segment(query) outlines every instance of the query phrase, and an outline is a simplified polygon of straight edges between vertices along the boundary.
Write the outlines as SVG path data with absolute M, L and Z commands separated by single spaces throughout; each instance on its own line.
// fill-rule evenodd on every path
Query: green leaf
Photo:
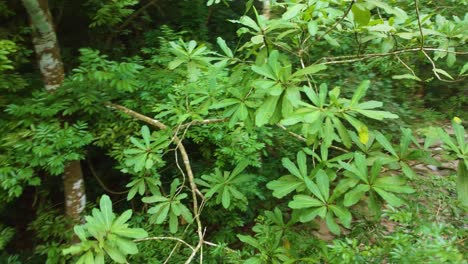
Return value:
M 244 160 L 238 163 L 238 164 L 231 173 L 230 176 L 230 177 L 234 177 L 236 176 L 245 170 L 245 168 L 250 164 L 246 161 Z
M 255 122 L 258 127 L 260 127 L 268 123 L 270 119 L 273 115 L 275 111 L 279 97 L 277 96 L 269 96 L 265 101 L 258 109 L 255 118 Z
M 301 213 L 299 219 L 300 221 L 304 223 L 307 222 L 314 220 L 323 210 L 326 210 L 326 207 L 324 206 L 321 207 L 312 209 L 307 209 L 302 212 Z
M 262 35 L 258 35 L 251 37 L 251 40 L 253 44 L 260 44 L 264 42 L 264 36 Z
M 330 205 L 329 207 L 338 218 L 343 226 L 347 228 L 350 228 L 352 217 L 352 216 L 349 210 L 345 208 L 335 205 Z
M 82 252 L 83 250 L 82 244 L 76 244 L 78 245 L 73 245 L 69 247 L 62 250 L 62 252 L 65 256 L 66 255 L 70 254 L 75 255 Z
M 396 80 L 405 79 L 409 79 L 419 81 L 423 81 L 420 78 L 412 74 L 403 74 L 399 75 L 394 75 L 393 74 L 392 79 L 398 79 Z
M 144 238 L 148 236 L 148 234 L 144 229 L 140 228 L 124 228 L 120 229 L 115 229 L 111 232 L 117 235 L 129 238 L 138 239 Z
M 227 190 L 226 188 L 225 188 L 222 193 L 222 203 L 223 207 L 227 209 L 228 208 L 229 208 L 231 200 L 230 198 L 230 194 Z
M 317 34 L 318 28 L 318 23 L 315 21 L 310 21 L 308 24 L 308 30 L 309 34 L 313 37 Z
M 345 128 L 343 124 L 338 118 L 334 117 L 332 117 L 332 121 L 334 125 L 334 126 L 337 130 L 339 136 L 341 140 L 341 141 L 346 148 L 350 148 L 352 144 L 352 142 L 347 129 Z
M 146 146 L 146 148 L 149 148 L 150 144 L 150 140 L 151 136 L 150 137 L 150 132 L 149 128 L 145 125 L 143 127 L 142 125 L 141 132 L 142 136 Z
M 394 119 L 399 118 L 398 115 L 385 111 L 369 110 L 356 109 L 355 111 L 356 111 L 365 116 L 370 118 L 378 120 L 389 119 Z
M 257 249 L 261 248 L 260 244 L 258 243 L 256 239 L 250 236 L 246 235 L 242 235 L 238 234 L 237 236 L 241 241 L 250 245 Z
M 436 68 L 433 69 L 434 73 L 438 73 L 443 75 L 447 77 L 452 80 L 454 79 L 449 73 L 444 70 Z
M 361 184 L 359 184 L 359 185 L 350 191 L 345 194 L 343 204 L 348 207 L 353 205 L 357 203 L 360 199 L 361 200 L 365 193 L 370 190 L 370 189 L 369 185 Z
M 271 181 L 266 185 L 268 189 L 273 190 L 273 191 L 272 195 L 277 198 L 282 198 L 298 188 L 303 185 L 304 185 L 303 181 L 301 181 L 297 178 L 293 176 L 288 175 L 282 177 L 277 180 Z
M 324 198 L 317 185 L 313 182 L 307 177 L 304 177 L 303 179 L 306 186 L 308 190 L 312 192 L 314 195 L 315 196 L 321 200 L 321 201 L 325 203 L 326 201 Z
M 223 51 L 228 57 L 233 58 L 233 54 L 231 50 L 227 45 L 225 41 L 225 40 L 220 37 L 217 38 L 217 43 Z
M 130 209 L 128 210 L 127 210 L 123 213 L 113 222 L 111 230 L 112 229 L 117 228 L 122 226 L 131 218 L 132 214 L 132 210 Z
M 315 64 L 299 70 L 295 72 L 292 76 L 294 77 L 298 77 L 310 74 L 314 74 L 321 71 L 326 69 L 327 68 L 326 65 L 320 64 Z
M 100 200 L 100 208 L 102 213 L 104 224 L 108 230 L 109 228 L 110 230 L 113 221 L 115 217 L 114 213 L 112 211 L 112 203 L 108 195 L 103 195 Z
M 465 137 L 465 130 L 463 126 L 461 124 L 461 120 L 459 118 L 460 122 L 460 123 L 455 122 L 456 118 L 454 118 L 453 122 L 452 120 L 452 125 L 455 135 L 456 140 L 460 149 L 463 151 L 463 148 L 464 150 L 466 144 Z
M 160 209 L 156 212 L 155 213 L 157 214 L 156 219 L 156 223 L 159 224 L 163 223 L 166 219 L 170 208 L 170 203 L 163 203 L 165 204 L 160 204 L 154 207 L 150 208 L 150 210 L 148 210 L 148 213 L 154 213 L 149 211 L 154 208 L 158 208 Z
M 461 202 L 464 206 L 468 206 L 468 171 L 467 164 L 461 160 L 459 160 L 457 171 L 457 191 L 458 197 Z
M 381 197 L 391 205 L 395 207 L 398 207 L 404 205 L 404 202 L 399 198 L 393 194 L 385 191 L 382 189 L 375 187 L 372 189 L 377 192 Z
M 365 94 L 370 85 L 370 81 L 369 80 L 365 80 L 361 82 L 361 83 L 358 87 L 353 96 L 351 100 L 350 106 L 353 106 L 357 104 L 358 102 Z
M 377 132 L 376 138 L 378 142 L 382 145 L 382 147 L 390 153 L 395 157 L 397 158 L 399 157 L 395 150 L 394 149 L 392 145 L 387 139 L 384 135 L 379 132 Z
M 178 228 L 178 217 L 176 215 L 171 212 L 169 215 L 169 231 L 174 234 L 175 233 L 177 232 Z
M 83 260 L 82 260 L 84 264 L 94 264 L 94 253 L 93 255 L 92 251 L 89 251 L 83 256 L 82 257 Z
M 301 11 L 305 6 L 304 4 L 295 4 L 295 5 L 288 7 L 287 11 L 282 15 L 282 19 L 287 20 L 289 20 L 296 17 Z
M 416 174 L 411 168 L 409 165 L 402 161 L 400 161 L 400 165 L 402 169 L 403 174 L 410 179 L 412 179 L 416 178 Z
M 326 215 L 326 224 L 329 230 L 334 234 L 339 235 L 341 230 L 340 229 L 340 228 L 336 223 L 334 219 L 333 215 L 331 211 L 328 211 Z
M 251 18 L 247 16 L 243 16 L 239 19 L 239 23 L 240 23 L 250 28 L 255 30 L 255 31 L 259 32 L 261 31 L 256 22 Z
M 319 207 L 324 205 L 323 202 L 320 201 L 310 196 L 306 195 L 298 194 L 300 195 L 296 195 L 293 197 L 293 201 L 290 201 L 288 204 L 289 207 L 293 209 L 300 209 L 314 207 Z
M 319 170 L 316 175 L 316 179 L 317 185 L 320 191 L 323 196 L 324 200 L 327 201 L 329 197 L 329 179 L 327 175 L 323 170 Z
M 97 253 L 94 260 L 94 264 L 105 264 L 105 257 L 103 253 Z
M 117 237 L 116 237 L 114 241 L 122 253 L 126 255 L 127 254 L 136 254 L 138 253 L 138 249 L 135 242 L 125 239 Z
M 112 259 L 113 260 L 118 263 L 125 263 L 127 262 L 125 256 L 121 251 L 114 247 L 108 246 L 110 245 L 106 245 L 105 244 L 104 249 L 106 252 Z
M 179 208 L 180 208 L 182 217 L 189 223 L 192 223 L 193 221 L 193 217 L 191 212 L 190 211 L 185 205 L 181 204 L 180 203 Z
M 292 161 L 287 158 L 283 158 L 281 161 L 282 161 L 282 165 L 293 175 L 301 179 L 307 175 L 308 174 L 302 175 L 301 172 Z M 300 166 L 305 166 L 305 164 L 304 164 Z M 301 161 L 297 160 L 299 161 L 297 162 L 303 162 Z M 298 153 L 298 157 L 299 159 L 299 155 Z M 304 156 L 305 158 L 305 155 Z
M 460 71 L 459 75 L 461 76 L 465 74 L 466 71 L 467 73 L 468 69 L 468 61 L 467 64 L 466 62 Z
M 299 151 L 297 154 L 297 161 L 299 168 L 299 174 L 301 178 L 306 176 L 307 174 L 307 169 L 306 156 L 304 152 L 303 151 Z M 287 165 L 290 166 L 291 166 L 291 164 Z M 295 168 L 294 164 L 292 164 L 294 167 Z M 283 165 L 284 167 L 284 162 Z M 291 170 L 290 172 L 292 173 Z M 296 172 L 297 174 L 297 171 Z
M 368 25 L 369 21 L 370 21 L 371 15 L 370 11 L 363 6 L 361 5 L 354 4 L 352 7 L 352 14 L 353 12 L 355 22 L 361 26 L 365 26 Z
M 74 231 L 75 233 L 81 241 L 85 241 L 87 240 L 86 237 L 86 233 L 84 227 L 81 225 L 77 225 L 75 226 L 74 227 Z

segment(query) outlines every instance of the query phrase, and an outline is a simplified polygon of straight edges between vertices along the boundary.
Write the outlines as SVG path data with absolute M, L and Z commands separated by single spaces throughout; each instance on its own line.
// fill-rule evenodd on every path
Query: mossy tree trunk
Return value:
M 39 67 L 46 90 L 52 92 L 61 86 L 64 80 L 64 69 L 56 34 L 53 23 L 51 14 L 48 5 L 48 0 L 21 0 L 30 18 L 31 27 L 33 30 L 33 37 L 34 47 Z M 86 201 L 86 197 L 82 172 L 80 161 L 76 160 L 66 164 L 63 176 L 65 199 L 65 209 L 66 215 L 72 219 L 75 224 L 81 221 L 81 214 L 84 208 Z

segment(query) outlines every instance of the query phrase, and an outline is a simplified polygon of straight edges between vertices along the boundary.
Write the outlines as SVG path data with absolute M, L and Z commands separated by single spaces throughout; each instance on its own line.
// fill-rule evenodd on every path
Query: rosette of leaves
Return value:
M 385 136 L 379 132 L 377 132 L 376 139 L 385 150 L 390 153 L 391 157 L 385 159 L 385 163 L 396 163 L 400 166 L 402 171 L 404 175 L 410 179 L 414 179 L 416 175 L 407 162 L 409 160 L 413 160 L 422 157 L 423 153 L 419 150 L 411 150 L 410 147 L 411 141 L 419 145 L 412 135 L 411 129 L 400 128 L 402 131 L 402 135 L 398 150 L 397 151 Z
M 301 102 L 301 95 L 299 85 L 304 75 L 309 74 L 313 74 L 325 69 L 326 65 L 312 65 L 293 73 L 291 64 L 286 62 L 280 63 L 280 54 L 277 50 L 273 50 L 270 54 L 266 63 L 261 65 L 254 65 L 250 68 L 263 78 L 256 80 L 252 83 L 256 89 L 256 94 L 265 97 L 264 102 L 257 110 L 255 118 L 255 122 L 257 126 L 262 126 L 268 123 L 275 123 L 279 121 L 281 117 L 286 116 L 292 113 L 294 108 L 298 106 Z
M 288 206 L 293 209 L 299 209 L 299 220 L 302 222 L 308 222 L 313 220 L 318 216 L 325 220 L 327 226 L 331 232 L 338 235 L 341 231 L 336 221 L 336 217 L 345 228 L 350 228 L 352 216 L 348 209 L 337 202 L 337 198 L 343 193 L 336 190 L 332 193 L 330 193 L 330 182 L 329 177 L 323 170 L 319 170 L 315 176 L 315 182 L 311 181 L 310 179 L 306 181 L 306 186 L 307 190 L 303 193 L 310 193 L 308 194 L 299 194 L 294 196 L 292 201 L 289 202 Z
M 160 193 L 159 188 L 160 185 L 161 187 L 161 182 L 159 178 L 159 174 L 154 175 L 156 176 L 145 176 L 137 177 L 127 184 L 126 187 L 130 188 L 128 193 L 127 196 L 127 200 L 130 200 L 134 198 L 137 193 L 141 196 L 143 196 L 147 190 L 149 190 L 151 194 L 158 194 Z
M 369 139 L 369 134 L 367 126 L 355 117 L 360 115 L 377 120 L 382 120 L 386 118 L 398 118 L 398 116 L 386 111 L 374 110 L 384 104 L 378 101 L 368 101 L 359 103 L 369 87 L 370 81 L 366 80 L 361 83 L 356 90 L 351 99 L 340 98 L 340 89 L 337 87 L 329 92 L 326 84 L 321 84 L 318 93 L 309 87 L 303 87 L 303 91 L 311 103 L 300 102 L 300 107 L 280 122 L 286 126 L 298 124 L 302 125 L 301 133 L 306 136 L 308 142 L 314 142 L 317 138 L 322 139 L 323 144 L 330 146 L 333 141 L 337 141 L 349 148 L 352 144 L 348 129 L 343 124 L 342 120 L 350 124 L 357 132 L 361 143 L 366 144 Z
M 282 158 L 282 165 L 288 170 L 290 174 L 285 175 L 276 180 L 272 181 L 267 184 L 267 188 L 273 191 L 273 196 L 277 198 L 282 198 L 294 191 L 301 192 L 306 191 L 306 186 L 313 178 L 317 174 L 318 170 L 322 169 L 336 177 L 336 176 L 329 168 L 340 166 L 335 162 L 350 158 L 349 153 L 337 156 L 329 159 L 328 156 L 328 148 L 321 148 L 321 157 L 314 153 L 309 149 L 305 149 L 306 152 L 314 156 L 319 162 L 315 168 L 308 173 L 307 159 L 306 154 L 302 151 L 298 151 L 296 158 L 297 165 L 287 158 Z
M 139 172 L 144 169 L 148 170 L 152 168 L 156 163 L 159 165 L 164 164 L 162 157 L 163 150 L 169 145 L 170 141 L 168 134 L 164 131 L 153 132 L 151 135 L 149 128 L 146 126 L 142 126 L 141 131 L 142 139 L 131 137 L 130 140 L 134 147 L 132 148 L 126 149 L 123 151 L 126 157 L 125 162 L 126 166 L 133 167 L 135 172 Z
M 224 208 L 228 209 L 233 201 L 235 202 L 239 201 L 245 204 L 247 203 L 247 199 L 243 193 L 239 189 L 239 185 L 248 180 L 250 175 L 245 174 L 241 174 L 248 165 L 248 162 L 243 161 L 236 166 L 232 172 L 226 171 L 222 172 L 219 168 L 215 168 L 215 173 L 208 175 L 203 175 L 201 178 L 204 180 L 197 180 L 197 183 L 202 186 L 207 187 L 201 191 L 205 192 L 205 197 L 208 198 L 215 197 L 216 204 L 221 204 Z
M 187 43 L 185 43 L 182 39 L 177 42 L 169 42 L 170 46 L 172 47 L 170 51 L 177 57 L 174 60 L 170 62 L 168 66 L 171 70 L 175 69 L 181 65 L 186 63 L 187 69 L 188 79 L 192 82 L 197 80 L 201 74 L 201 70 L 209 68 L 214 57 L 209 57 L 209 55 L 213 53 L 209 51 L 206 46 L 202 45 L 197 46 L 197 41 L 192 40 Z
M 133 239 L 139 239 L 147 237 L 147 232 L 140 228 L 129 228 L 127 222 L 132 215 L 132 211 L 128 210 L 118 217 L 112 212 L 112 203 L 110 199 L 107 195 L 103 195 L 100 200 L 100 209 L 93 208 L 92 212 L 92 216 L 85 216 L 86 224 L 75 226 L 74 229 L 75 233 L 81 241 L 80 243 L 63 250 L 63 254 L 82 254 L 76 264 L 104 264 L 106 254 L 114 261 L 118 263 L 127 263 L 126 256 L 130 254 L 134 254 L 138 253 L 138 249 Z
M 452 120 L 452 125 L 455 136 L 455 140 L 445 131 L 441 128 L 438 129 L 438 134 L 443 143 L 442 147 L 446 150 L 450 152 L 454 158 L 458 160 L 457 177 L 457 190 L 458 196 L 463 205 L 468 207 L 468 145 L 465 138 L 465 130 L 463 126 L 460 118 L 456 117 Z
M 192 214 L 188 208 L 181 201 L 187 198 L 187 193 L 181 193 L 180 191 L 182 187 L 179 187 L 180 183 L 178 179 L 175 179 L 171 184 L 170 189 L 170 193 L 167 197 L 160 195 L 155 195 L 148 197 L 141 198 L 144 203 L 155 203 L 155 205 L 148 210 L 148 213 L 154 215 L 149 219 L 157 224 L 161 224 L 169 218 L 169 226 L 170 232 L 175 233 L 177 232 L 179 223 L 179 217 L 182 217 L 186 222 L 191 223 L 193 222 L 193 218 Z
M 391 206 L 398 207 L 404 205 L 405 203 L 402 199 L 395 195 L 396 194 L 406 193 L 407 194 L 415 192 L 410 186 L 406 185 L 406 179 L 401 176 L 386 176 L 380 177 L 382 170 L 382 162 L 380 158 L 374 161 L 369 172 L 366 158 L 362 153 L 356 152 L 354 155 L 354 163 L 346 163 L 339 160 L 339 164 L 346 170 L 345 175 L 347 178 L 341 181 L 336 188 L 345 193 L 343 204 L 347 207 L 349 207 L 364 199 L 367 193 L 367 199 L 369 206 L 375 215 L 379 216 L 382 201 L 388 202 Z

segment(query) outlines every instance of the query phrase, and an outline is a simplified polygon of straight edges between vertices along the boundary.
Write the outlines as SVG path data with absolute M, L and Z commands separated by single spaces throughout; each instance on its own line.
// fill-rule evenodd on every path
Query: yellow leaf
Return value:
M 359 136 L 359 139 L 361 143 L 365 144 L 367 143 L 369 139 L 369 135 L 368 128 L 366 126 L 362 126 L 359 130 L 358 132 Z

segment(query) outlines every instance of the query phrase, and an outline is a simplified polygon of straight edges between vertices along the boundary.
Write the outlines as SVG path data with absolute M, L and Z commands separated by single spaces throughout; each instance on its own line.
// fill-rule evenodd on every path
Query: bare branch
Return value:
M 228 118 L 224 118 L 222 119 L 214 119 L 198 120 L 194 120 L 188 123 L 180 125 L 181 130 L 182 129 L 185 128 L 189 126 L 196 125 L 202 125 L 216 123 L 220 123 L 224 122 L 228 120 Z
M 352 0 L 349 5 L 343 16 L 338 20 L 324 33 L 318 37 L 317 36 L 316 40 L 320 40 L 323 37 L 329 33 L 340 23 L 344 20 L 349 13 L 351 11 L 352 7 L 356 1 L 357 0 Z
M 197 251 L 201 248 L 203 244 L 203 240 L 202 225 L 200 218 L 199 207 L 197 197 L 197 187 L 195 183 L 194 177 L 189 158 L 188 154 L 182 142 L 178 136 L 174 135 L 173 139 L 181 155 L 184 164 L 192 194 L 194 217 L 197 224 L 197 232 L 199 239 L 199 243 L 195 248 L 190 258 L 190 260 L 196 255 Z M 162 130 L 166 130 L 168 127 L 164 124 L 158 120 L 149 117 L 139 113 L 120 105 L 114 104 L 108 104 L 108 107 L 114 108 L 131 116 L 137 119 L 147 123 L 156 127 Z

